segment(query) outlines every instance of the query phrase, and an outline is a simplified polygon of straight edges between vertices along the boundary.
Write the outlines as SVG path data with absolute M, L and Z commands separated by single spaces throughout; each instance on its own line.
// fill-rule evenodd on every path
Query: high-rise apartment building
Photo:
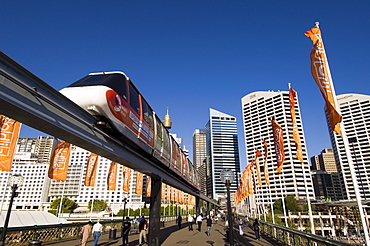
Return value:
M 206 195 L 206 171 L 207 165 L 206 167 L 207 162 L 206 141 L 206 130 L 204 129 L 196 129 L 193 134 L 193 163 L 194 165 L 198 171 L 200 179 L 200 192 Z
M 370 199 L 370 195 L 369 191 L 370 187 L 370 110 L 370 95 L 354 94 L 343 94 L 341 95 L 337 95 L 337 100 L 342 117 L 345 132 L 349 142 L 349 147 L 360 193 L 362 199 Z M 342 136 L 334 133 L 329 127 L 330 136 L 337 164 L 338 171 L 342 176 L 342 182 L 345 198 L 350 199 L 355 199 L 355 192 L 349 166 L 347 161 L 347 157 L 343 141 Z
M 21 174 L 24 178 L 24 183 L 17 191 L 19 195 L 14 201 L 14 205 L 13 209 L 20 210 L 40 210 L 43 202 L 47 202 L 49 188 L 50 186 L 50 180 L 48 177 L 48 170 L 51 156 L 58 142 L 58 140 L 53 137 L 41 137 L 35 138 L 19 138 L 16 145 L 11 170 L 10 172 L 0 171 L 0 184 L 1 190 L 4 195 L 1 209 L 7 209 L 11 192 L 6 192 L 7 189 L 11 189 L 7 185 L 8 177 L 13 174 Z
M 207 157 L 209 156 L 208 160 L 207 177 L 207 195 L 212 197 L 214 199 L 218 199 L 225 196 L 226 192 L 226 187 L 220 178 L 220 171 L 227 168 L 235 171 L 235 179 L 239 178 L 240 168 L 240 164 L 238 143 L 237 122 L 235 117 L 221 112 L 214 109 L 210 109 L 210 118 L 206 126 Z M 238 183 L 236 180 L 231 185 L 230 190 L 232 193 L 237 191 Z
M 262 188 L 258 188 L 256 198 L 257 203 L 269 204 L 277 199 L 291 195 L 295 196 L 298 199 L 306 200 L 308 195 L 309 199 L 314 199 L 314 191 L 311 177 L 301 116 L 297 95 L 296 99 L 295 110 L 298 130 L 302 147 L 303 163 L 296 158 L 296 146 L 293 137 L 293 125 L 290 112 L 289 91 L 280 91 L 276 92 L 270 91 L 259 91 L 248 94 L 242 98 L 242 104 L 244 132 L 247 159 L 249 163 L 255 158 L 257 148 L 264 154 L 263 142 L 264 138 L 268 144 L 268 155 L 267 162 L 270 181 L 270 185 L 266 184 L 264 175 L 261 175 L 262 181 Z M 283 135 L 284 145 L 285 159 L 280 176 L 276 171 L 276 159 L 271 121 L 273 117 L 276 122 L 280 124 L 284 131 Z M 260 166 L 263 167 L 263 158 L 260 157 Z M 270 200 L 270 193 L 272 198 Z

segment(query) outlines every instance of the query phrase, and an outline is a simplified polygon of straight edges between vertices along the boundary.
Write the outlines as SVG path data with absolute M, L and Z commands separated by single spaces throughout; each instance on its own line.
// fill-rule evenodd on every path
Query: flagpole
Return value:
M 66 181 L 64 181 L 63 186 L 61 200 L 59 205 L 58 212 L 57 223 L 59 223 L 60 215 L 61 211 L 62 203 L 64 196 L 65 187 Z
M 340 125 L 341 132 L 342 134 L 342 138 L 345 150 L 347 156 L 347 160 L 355 193 L 356 200 L 357 202 L 361 220 L 363 228 L 366 244 L 368 246 L 370 246 L 370 241 L 368 229 L 365 217 L 361 200 L 361 197 L 359 189 L 357 180 L 356 171 L 353 165 L 352 154 L 351 156 L 348 140 L 344 126 L 343 120 L 339 123 Z M 334 87 L 328 62 L 327 58 L 327 69 L 329 82 L 332 89 L 332 93 L 334 101 L 334 105 L 338 113 L 341 114 L 340 109 L 338 104 Z M 319 28 L 319 21 L 314 24 Z M 326 53 L 324 48 L 323 52 L 326 58 Z M 323 40 L 320 41 L 323 43 Z M 334 131 L 333 134 L 335 134 Z
M 281 191 L 282 204 L 283 208 L 283 212 L 285 219 L 285 226 L 288 227 L 287 218 L 285 206 L 284 192 L 283 191 L 282 182 L 281 177 L 282 173 L 280 174 L 278 174 L 280 183 Z
M 306 195 L 307 202 L 308 206 L 309 217 L 311 226 L 311 233 L 314 234 L 315 234 L 314 222 L 313 220 L 311 204 L 309 194 L 308 187 L 307 183 L 305 169 L 304 164 L 305 163 L 301 162 L 302 169 L 304 182 L 305 183 Z M 290 91 L 291 88 L 291 83 L 288 83 L 288 87 Z M 292 109 L 295 110 L 295 108 Z M 294 101 L 294 98 L 293 99 Z

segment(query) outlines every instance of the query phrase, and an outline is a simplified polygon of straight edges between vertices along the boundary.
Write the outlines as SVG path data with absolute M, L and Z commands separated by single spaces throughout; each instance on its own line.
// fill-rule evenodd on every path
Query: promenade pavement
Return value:
M 210 236 L 206 235 L 207 228 L 204 220 L 202 224 L 201 233 L 197 229 L 197 225 L 193 225 L 193 231 L 188 231 L 188 223 L 183 223 L 181 229 L 179 229 L 177 224 L 173 221 L 171 222 L 166 222 L 165 227 L 161 227 L 160 238 L 160 245 L 163 246 L 190 245 L 188 246 L 224 246 L 229 244 L 226 241 L 226 234 L 224 230 L 224 224 L 222 221 L 217 224 L 213 224 L 212 228 L 212 232 Z M 256 240 L 253 231 L 248 227 L 244 227 L 244 235 L 240 237 L 238 227 L 234 226 L 234 246 L 262 246 L 279 245 L 262 235 L 260 240 Z M 109 233 L 103 233 L 99 240 L 98 246 L 122 246 L 122 238 L 118 238 L 113 240 L 109 240 Z M 80 241 L 77 239 L 51 243 L 44 243 L 41 245 L 66 246 L 77 246 L 81 245 Z M 129 245 L 134 246 L 139 245 L 139 234 L 134 234 L 129 236 Z M 87 246 L 92 246 L 93 242 L 92 236 L 88 241 Z M 121 235 L 119 231 L 117 233 L 117 237 Z

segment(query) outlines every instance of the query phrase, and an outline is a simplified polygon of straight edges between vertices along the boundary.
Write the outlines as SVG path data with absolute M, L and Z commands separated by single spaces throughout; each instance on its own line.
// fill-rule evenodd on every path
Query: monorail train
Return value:
M 103 72 L 101 73 L 92 73 L 83 78 L 60 90 L 62 94 L 97 118 L 96 124 L 105 129 L 111 129 L 132 142 L 138 147 L 161 162 L 164 165 L 176 173 L 183 176 L 188 182 L 199 189 L 199 175 L 193 165 L 162 123 L 161 121 L 129 78 L 122 72 Z

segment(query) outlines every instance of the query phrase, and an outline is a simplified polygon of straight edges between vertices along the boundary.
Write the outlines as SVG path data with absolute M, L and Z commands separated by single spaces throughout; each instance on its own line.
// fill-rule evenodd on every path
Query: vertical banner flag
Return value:
M 320 30 L 317 23 L 317 25 L 308 31 L 305 32 L 305 35 L 310 38 L 314 45 L 310 54 L 311 60 L 311 71 L 314 78 L 319 88 L 326 103 L 326 109 L 328 114 L 330 125 L 333 131 L 337 133 L 337 134 L 341 134 L 340 125 L 338 124 L 342 121 L 342 116 L 338 112 L 334 101 L 335 93 L 332 83 L 332 80 L 329 67 L 327 60 L 323 43 Z
M 87 186 L 95 186 L 96 174 L 98 167 L 98 155 L 93 153 L 91 153 L 89 157 L 88 156 L 86 171 L 84 185 Z
M 271 120 L 273 133 L 274 143 L 275 150 L 276 154 L 277 166 L 276 172 L 281 173 L 285 157 L 284 147 L 283 138 L 283 132 L 282 128 L 275 120 Z
M 166 193 L 166 187 L 165 183 L 162 182 L 161 196 L 161 200 L 166 200 L 165 191 Z
M 70 149 L 71 145 L 68 143 L 64 141 L 63 141 L 57 145 L 56 149 L 55 149 L 51 159 L 48 173 L 48 177 L 55 180 L 66 181 L 68 168 L 68 164 L 70 155 Z
M 116 190 L 117 172 L 118 167 L 117 163 L 112 161 L 110 165 L 110 168 L 108 173 L 107 182 L 107 190 Z
M 295 103 L 296 91 L 292 88 L 290 88 L 289 91 L 289 95 L 290 109 L 293 126 L 293 138 L 295 142 L 296 148 L 296 153 L 297 159 L 301 161 L 303 164 L 303 160 L 302 147 L 299 134 L 298 129 L 296 118 L 295 107 Z
M 151 197 L 151 177 L 149 176 L 147 176 L 146 191 L 146 195 L 147 197 Z
M 270 185 L 270 183 L 268 169 L 267 161 L 268 157 L 268 144 L 266 140 L 264 138 L 264 144 L 263 142 L 265 155 L 264 166 L 264 173 L 265 179 L 267 184 Z
M 127 167 L 123 166 L 123 176 L 124 174 L 123 183 L 123 191 L 128 193 L 129 191 L 131 176 L 131 169 Z
M 262 154 L 257 148 L 256 153 L 255 161 L 256 169 L 257 177 L 259 186 L 262 187 L 262 183 L 260 170 L 259 163 L 259 156 L 263 155 Z
M 135 194 L 140 195 L 142 195 L 143 183 L 143 174 L 137 171 L 136 172 L 136 185 Z
M 0 170 L 3 171 L 10 171 L 11 169 L 12 161 L 14 152 L 18 137 L 20 129 L 21 123 L 14 120 L 3 115 L 0 115 Z

